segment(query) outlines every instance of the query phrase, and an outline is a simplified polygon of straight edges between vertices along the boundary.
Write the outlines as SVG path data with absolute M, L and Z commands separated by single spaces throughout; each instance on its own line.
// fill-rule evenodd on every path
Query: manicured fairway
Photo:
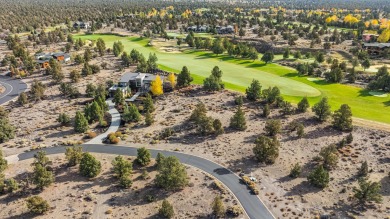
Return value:
M 306 84 L 286 78 L 282 78 L 267 72 L 268 70 L 277 71 L 286 71 L 287 69 L 278 65 L 270 64 L 266 66 L 260 62 L 254 62 L 250 60 L 244 60 L 242 64 L 246 63 L 248 66 L 237 65 L 236 63 L 224 62 L 218 58 L 210 58 L 213 54 L 205 52 L 200 53 L 196 52 L 187 52 L 187 54 L 176 54 L 160 52 L 151 46 L 146 46 L 149 40 L 141 40 L 134 38 L 130 39 L 116 36 L 104 35 L 103 36 L 107 46 L 111 47 L 114 41 L 121 40 L 127 50 L 135 48 L 146 56 L 151 52 L 156 53 L 159 65 L 175 70 L 181 70 L 182 66 L 187 66 L 192 73 L 204 77 L 208 77 L 211 73 L 212 68 L 218 65 L 223 72 L 223 80 L 227 83 L 233 84 L 242 87 L 247 87 L 253 79 L 259 80 L 264 87 L 277 86 L 281 89 L 282 94 L 294 96 L 305 96 L 312 97 L 320 95 L 320 91 Z M 100 35 L 88 35 L 82 37 L 85 39 L 97 39 Z M 252 67 L 260 67 L 262 68 L 255 69 Z M 292 72 L 294 70 L 288 70 Z
M 390 96 L 386 97 L 378 97 L 372 96 L 365 90 L 352 86 L 340 84 L 328 84 L 324 80 L 314 81 L 307 80 L 307 77 L 299 77 L 295 70 L 275 64 L 265 64 L 259 61 L 237 59 L 224 55 L 217 56 L 206 51 L 197 51 L 189 50 L 182 53 L 169 53 L 161 52 L 152 46 L 146 46 L 150 40 L 146 39 L 123 37 L 112 35 L 84 35 L 75 37 L 86 39 L 95 40 L 100 37 L 104 39 L 107 47 L 112 47 L 113 42 L 120 40 L 124 44 L 126 52 L 134 48 L 143 53 L 147 59 L 149 52 L 156 53 L 160 68 L 178 73 L 185 64 L 189 68 L 194 78 L 195 83 L 201 84 L 204 78 L 210 75 L 211 69 L 217 65 L 223 70 L 223 80 L 228 89 L 244 92 L 253 79 L 258 79 L 264 88 L 271 86 L 278 86 L 286 100 L 296 103 L 304 96 L 308 96 L 311 104 L 317 102 L 321 97 L 325 96 L 329 97 L 329 101 L 333 110 L 339 108 L 341 104 L 345 103 L 351 106 L 354 116 L 365 119 L 382 122 L 390 124 Z

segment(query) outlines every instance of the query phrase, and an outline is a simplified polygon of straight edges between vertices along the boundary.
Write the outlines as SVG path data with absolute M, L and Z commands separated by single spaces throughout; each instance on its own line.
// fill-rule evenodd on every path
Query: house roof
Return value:
M 374 47 L 383 48 L 390 47 L 390 43 L 364 43 L 363 46 L 366 47 Z
M 152 74 L 148 73 L 135 73 L 130 72 L 123 74 L 119 82 L 127 83 L 128 82 L 132 80 L 139 79 L 143 79 L 145 81 L 151 81 L 155 80 L 155 79 L 157 75 Z M 163 78 L 165 77 L 161 76 L 160 75 L 161 79 L 165 79 Z

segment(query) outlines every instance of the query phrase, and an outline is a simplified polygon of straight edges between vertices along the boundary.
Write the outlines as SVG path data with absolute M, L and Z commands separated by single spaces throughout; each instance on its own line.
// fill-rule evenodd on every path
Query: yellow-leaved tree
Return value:
M 176 78 L 174 74 L 175 73 L 171 73 L 167 76 L 169 77 L 167 78 L 170 83 L 171 83 L 173 89 L 176 85 Z
M 389 41 L 390 39 L 390 29 L 387 29 L 383 31 L 380 35 L 377 40 L 379 41 L 377 42 L 384 43 L 385 43 Z
M 152 80 L 151 87 L 151 91 L 154 96 L 158 96 L 162 94 L 163 94 L 163 84 L 161 79 L 159 75 L 158 74 L 153 82 Z

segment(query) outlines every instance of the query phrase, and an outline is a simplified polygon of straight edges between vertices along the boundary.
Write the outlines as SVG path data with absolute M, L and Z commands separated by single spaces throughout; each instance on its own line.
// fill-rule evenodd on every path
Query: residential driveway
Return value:
M 27 84 L 25 84 L 22 80 L 18 79 L 14 79 L 10 77 L 6 76 L 0 75 L 0 84 L 6 88 L 4 89 L 6 89 L 4 93 L 0 94 L 0 105 L 2 105 L 13 99 L 18 97 L 20 93 L 25 91 L 27 88 Z
M 85 143 L 86 144 L 102 144 L 102 140 L 107 137 L 108 134 L 117 131 L 120 125 L 121 120 L 120 113 L 116 110 L 115 105 L 112 101 L 112 98 L 108 99 L 106 101 L 109 107 L 109 111 L 108 111 L 111 115 L 112 119 L 111 120 L 111 124 L 107 131 L 90 140 L 89 142 Z

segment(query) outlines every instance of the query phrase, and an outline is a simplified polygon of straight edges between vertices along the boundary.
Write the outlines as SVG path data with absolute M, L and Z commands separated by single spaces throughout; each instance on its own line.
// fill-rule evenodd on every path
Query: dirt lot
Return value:
M 211 212 L 211 204 L 215 196 L 221 195 L 221 192 L 213 187 L 214 179 L 199 170 L 192 167 L 187 167 L 187 172 L 190 179 L 190 186 L 176 192 L 166 192 L 153 186 L 153 181 L 157 173 L 153 163 L 146 167 L 150 179 L 145 180 L 141 179 L 142 168 L 135 164 L 133 166 L 134 170 L 132 175 L 133 183 L 131 189 L 122 189 L 116 186 L 117 180 L 113 177 L 111 169 L 111 163 L 115 156 L 111 155 L 94 154 L 95 157 L 102 162 L 102 172 L 97 178 L 90 180 L 80 176 L 77 167 L 68 168 L 64 164 L 66 161 L 64 155 L 54 155 L 49 157 L 53 162 L 56 177 L 55 182 L 52 186 L 45 188 L 43 192 L 35 194 L 41 196 L 50 203 L 51 209 L 46 215 L 37 217 L 38 218 L 132 218 L 158 218 L 156 215 L 163 199 L 167 199 L 174 207 L 175 211 L 175 218 L 206 218 Z M 27 195 L 15 195 L 5 196 L 0 196 L 0 218 L 32 218 L 28 212 L 25 202 Z M 21 177 L 32 171 L 30 164 L 33 160 L 27 160 L 18 163 L 9 167 L 5 173 L 7 177 Z M 231 194 L 227 192 L 223 196 L 225 207 L 234 205 L 237 202 Z M 150 202 L 146 200 L 147 195 L 152 195 L 155 200 Z M 133 161 L 135 157 L 127 157 Z
M 99 57 L 94 58 L 90 63 L 99 65 L 104 61 L 108 63 L 107 70 L 101 69 L 100 73 L 81 78 L 80 82 L 72 84 L 82 93 L 81 98 L 73 99 L 65 98 L 60 94 L 59 85 L 55 85 L 51 83 L 51 78 L 43 73 L 37 72 L 23 80 L 30 86 L 35 78 L 46 85 L 45 98 L 41 101 L 28 103 L 24 106 L 10 103 L 6 107 L 11 110 L 9 117 L 10 122 L 16 127 L 16 137 L 6 143 L 0 144 L 3 148 L 4 153 L 8 155 L 22 152 L 26 150 L 60 144 L 70 144 L 83 140 L 84 135 L 75 133 L 73 130 L 72 122 L 67 126 L 61 126 L 57 121 L 58 115 L 65 112 L 73 119 L 77 110 L 83 110 L 85 103 L 92 100 L 84 95 L 87 83 L 91 83 L 95 85 L 104 84 L 108 80 L 118 81 L 122 72 L 117 71 L 117 59 L 112 55 L 107 55 L 103 58 Z M 83 65 L 75 65 L 69 63 L 62 65 L 62 69 L 65 76 L 64 82 L 70 81 L 69 76 L 70 71 L 74 69 L 81 71 Z M 98 128 L 98 123 L 90 125 L 91 130 L 99 133 L 105 130 Z M 54 47 L 49 51 L 56 51 Z
M 258 186 L 261 188 L 260 196 L 275 215 L 281 218 L 311 218 L 318 213 L 325 214 L 333 214 L 350 215 L 350 202 L 348 197 L 352 195 L 352 189 L 357 183 L 356 173 L 362 162 L 366 160 L 371 171 L 370 180 L 382 182 L 383 203 L 357 217 L 362 218 L 369 218 L 374 217 L 383 218 L 390 214 L 390 180 L 387 176 L 390 166 L 390 143 L 390 136 L 388 132 L 370 130 L 356 126 L 353 132 L 354 139 L 353 143 L 345 148 L 346 152 L 340 155 L 338 167 L 330 173 L 331 181 L 329 186 L 321 191 L 309 185 L 306 179 L 307 174 L 316 166 L 312 159 L 319 154 L 321 148 L 332 143 L 337 143 L 348 134 L 335 131 L 329 124 L 318 124 L 311 114 L 302 114 L 285 117 L 280 114 L 277 109 L 272 109 L 271 118 L 281 119 L 283 127 L 293 120 L 298 120 L 304 124 L 306 136 L 299 140 L 295 133 L 291 134 L 285 131 L 277 137 L 281 143 L 280 156 L 274 165 L 267 166 L 257 164 L 254 160 L 252 150 L 256 137 L 262 134 L 266 119 L 261 117 L 261 104 L 245 103 L 243 109 L 246 114 L 248 130 L 241 132 L 232 131 L 228 128 L 230 119 L 236 109 L 233 101 L 236 94 L 228 91 L 212 94 L 197 91 L 192 93 L 185 94 L 177 92 L 168 94 L 156 102 L 155 124 L 149 127 L 142 124 L 135 125 L 131 124 L 121 129 L 128 134 L 126 144 L 145 145 L 152 142 L 152 138 L 156 136 L 167 127 L 173 128 L 177 132 L 168 140 L 149 145 L 150 148 L 177 150 L 208 158 L 228 167 L 235 171 L 241 169 L 261 180 Z M 202 137 L 196 134 L 187 120 L 198 101 L 205 103 L 208 109 L 208 116 L 220 119 L 225 129 L 225 134 L 218 136 Z M 292 179 L 288 177 L 291 166 L 298 162 L 303 166 L 303 173 L 298 179 Z M 339 193 L 343 188 L 347 189 L 345 193 Z

